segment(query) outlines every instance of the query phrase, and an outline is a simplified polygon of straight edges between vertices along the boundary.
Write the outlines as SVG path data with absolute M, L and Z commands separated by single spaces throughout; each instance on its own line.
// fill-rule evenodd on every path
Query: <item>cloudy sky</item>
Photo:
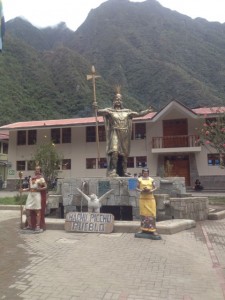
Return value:
M 3 4 L 4 13 L 6 21 L 19 16 L 23 17 L 35 26 L 40 27 L 52 26 L 64 21 L 70 29 L 75 30 L 84 22 L 90 10 L 97 7 L 107 0 L 32 0 L 2 0 Z M 225 24 L 225 0 L 157 0 L 164 6 L 193 18 L 200 17 L 207 19 L 209 21 L 217 21 Z M 143 2 L 143 0 L 132 0 L 132 2 Z

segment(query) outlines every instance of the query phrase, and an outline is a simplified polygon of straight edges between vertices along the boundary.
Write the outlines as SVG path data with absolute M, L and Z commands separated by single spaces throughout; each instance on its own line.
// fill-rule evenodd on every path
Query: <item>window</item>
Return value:
M 134 136 L 135 124 L 132 123 L 132 129 L 131 136 L 131 140 L 134 140 Z
M 217 122 L 217 118 L 213 117 L 215 118 L 207 118 L 205 119 L 205 123 L 208 125 L 210 125 L 215 122 Z
M 86 127 L 86 142 L 95 142 L 96 140 L 96 134 L 95 127 L 93 126 L 89 126 L 91 127 Z
M 2 147 L 3 146 L 2 150 L 4 155 L 5 154 L 8 154 L 8 143 L 3 143 Z
M 62 162 L 62 170 L 71 170 L 71 159 L 63 159 Z
M 220 154 L 216 153 L 212 154 L 208 154 L 207 157 L 208 155 L 208 165 L 211 166 L 219 166 L 220 164 L 221 159 Z
M 130 168 L 134 168 L 134 157 L 128 157 L 127 163 L 127 167 Z
M 99 164 L 99 168 L 102 169 L 103 168 L 107 168 L 107 162 L 106 158 L 100 158 Z
M 91 127 L 86 127 L 86 142 L 95 142 L 96 140 L 96 126 L 89 126 Z M 102 142 L 106 141 L 106 139 L 105 126 L 98 126 L 98 129 L 99 141 Z
M 24 171 L 25 169 L 25 165 L 26 165 L 25 161 L 17 161 L 16 164 L 17 171 Z
M 99 126 L 98 129 L 99 137 L 99 141 L 102 142 L 106 141 L 106 137 L 105 126 Z
M 37 131 L 35 130 L 28 130 L 28 145 L 35 145 L 37 141 Z
M 62 128 L 62 143 L 71 143 L 71 128 Z
M 147 157 L 145 156 L 139 156 L 141 157 L 136 157 L 136 167 L 146 167 L 147 165 Z
M 60 128 L 54 128 L 56 129 L 51 129 L 51 139 L 54 144 L 59 144 L 60 142 Z
M 96 158 L 87 158 L 86 161 L 86 169 L 96 169 Z
M 32 171 L 36 169 L 35 168 L 36 164 L 34 160 L 30 160 L 32 161 L 28 161 L 27 164 L 27 169 L 28 171 Z
M 137 123 L 139 124 L 135 124 L 135 139 L 142 139 L 146 138 L 146 124 L 144 123 Z
M 27 143 L 28 142 L 28 145 L 35 145 L 37 141 L 37 131 L 35 130 L 28 130 L 28 141 L 27 140 L 27 135 L 25 130 L 19 130 L 17 133 L 17 145 L 26 145 Z
M 19 130 L 17 133 L 17 145 L 26 145 L 26 131 L 24 130 Z

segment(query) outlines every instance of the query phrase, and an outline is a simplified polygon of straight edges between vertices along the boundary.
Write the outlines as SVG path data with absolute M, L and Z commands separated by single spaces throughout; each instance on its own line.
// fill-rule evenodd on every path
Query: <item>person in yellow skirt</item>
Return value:
M 143 237 L 155 239 L 162 239 L 156 231 L 156 204 L 153 192 L 157 189 L 153 178 L 149 177 L 149 170 L 147 169 L 143 169 L 142 172 L 142 176 L 138 178 L 137 189 L 140 193 L 139 200 L 140 218 L 141 222 L 141 233 L 144 234 L 149 234 L 146 236 L 147 235 L 134 236 L 139 237 Z

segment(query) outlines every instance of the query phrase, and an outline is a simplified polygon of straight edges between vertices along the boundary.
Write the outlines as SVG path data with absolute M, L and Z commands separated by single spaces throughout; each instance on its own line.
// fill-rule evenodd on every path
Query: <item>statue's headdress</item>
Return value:
M 117 101 L 120 101 L 122 107 L 123 102 L 122 99 L 121 90 L 121 86 L 120 85 L 116 85 L 115 88 L 115 97 L 114 95 L 113 103 Z

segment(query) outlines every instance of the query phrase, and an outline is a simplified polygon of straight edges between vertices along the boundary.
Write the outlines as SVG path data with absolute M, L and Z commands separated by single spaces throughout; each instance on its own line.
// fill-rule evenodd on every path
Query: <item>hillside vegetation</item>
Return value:
M 225 24 L 210 22 L 199 18 L 194 20 L 186 16 L 163 7 L 155 0 L 149 0 L 139 3 L 130 2 L 126 0 L 108 0 L 95 9 L 91 10 L 85 22 L 74 32 L 68 29 L 63 21 L 57 27 L 40 29 L 20 18 L 16 18 L 6 23 L 6 32 L 3 52 L 0 56 L 0 125 L 19 121 L 64 118 L 91 116 L 93 112 L 92 107 L 93 95 L 91 81 L 87 81 L 86 75 L 90 74 L 91 66 L 95 65 L 96 71 L 101 77 L 96 80 L 96 88 L 99 107 L 111 106 L 114 85 L 121 84 L 125 107 L 137 110 L 152 105 L 157 111 L 173 99 L 178 100 L 189 107 L 220 105 L 224 103 L 225 85 Z

